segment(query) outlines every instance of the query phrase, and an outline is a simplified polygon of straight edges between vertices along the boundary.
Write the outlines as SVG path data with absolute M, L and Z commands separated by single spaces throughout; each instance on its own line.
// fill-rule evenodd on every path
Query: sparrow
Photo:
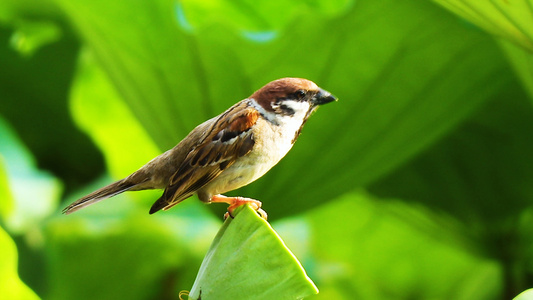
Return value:
M 173 148 L 158 156 L 130 175 L 95 191 L 77 200 L 64 209 L 62 213 L 69 214 L 89 205 L 124 192 L 151 189 L 165 189 L 162 195 L 153 205 L 148 213 L 152 214 L 160 210 L 166 210 L 195 194 L 203 203 L 229 203 L 227 215 L 233 216 L 233 211 L 239 206 L 248 204 L 253 208 L 266 220 L 268 214 L 261 209 L 262 203 L 258 200 L 241 197 L 226 197 L 221 194 L 237 189 L 250 183 L 261 177 L 281 160 L 289 151 L 299 136 L 305 123 L 318 106 L 337 100 L 331 93 L 318 87 L 313 81 L 299 78 L 283 78 L 268 83 L 247 98 L 237 103 L 219 115 L 206 121 L 195 128 L 180 142 Z

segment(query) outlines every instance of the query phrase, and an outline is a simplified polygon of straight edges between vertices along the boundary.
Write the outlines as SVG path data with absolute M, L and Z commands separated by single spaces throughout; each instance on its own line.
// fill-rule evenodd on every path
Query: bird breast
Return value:
M 234 164 L 226 169 L 214 180 L 201 190 L 211 195 L 223 193 L 233 190 L 248 184 L 261 177 L 282 159 L 292 147 L 295 134 L 300 128 L 303 122 L 303 119 L 287 124 L 287 122 L 278 125 L 274 124 L 261 116 L 252 130 L 255 144 L 251 151 L 246 155 L 237 159 Z M 284 122 L 289 120 L 280 120 Z

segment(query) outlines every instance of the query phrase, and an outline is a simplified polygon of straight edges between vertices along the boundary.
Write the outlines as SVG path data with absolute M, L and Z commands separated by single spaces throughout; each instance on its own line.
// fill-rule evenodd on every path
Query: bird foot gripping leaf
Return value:
M 229 204 L 228 210 L 224 216 L 224 221 L 229 217 L 234 218 L 235 214 L 234 213 L 235 209 L 243 205 L 248 204 L 266 221 L 269 215 L 261 208 L 262 204 L 260 201 L 254 199 L 241 197 L 228 197 L 221 195 L 214 195 L 211 199 L 211 203 L 225 203 Z

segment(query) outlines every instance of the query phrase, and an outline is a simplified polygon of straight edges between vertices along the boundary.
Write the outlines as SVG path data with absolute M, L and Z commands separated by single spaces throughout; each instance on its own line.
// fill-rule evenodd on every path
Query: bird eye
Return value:
M 295 92 L 297 98 L 301 99 L 302 98 L 305 96 L 306 96 L 306 92 L 303 90 L 298 90 L 297 92 L 296 90 L 296 94 Z

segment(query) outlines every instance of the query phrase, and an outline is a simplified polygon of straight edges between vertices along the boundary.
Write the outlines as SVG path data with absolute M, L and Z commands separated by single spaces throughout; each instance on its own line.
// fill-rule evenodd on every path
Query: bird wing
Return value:
M 247 106 L 246 102 L 243 101 L 235 105 L 215 119 L 213 125 L 207 128 L 198 144 L 192 148 L 174 174 L 170 177 L 170 181 L 163 194 L 153 205 L 150 211 L 151 214 L 161 209 L 168 209 L 194 194 L 198 190 L 219 176 L 223 171 L 234 163 L 239 158 L 249 153 L 255 144 L 252 127 L 256 123 L 259 116 L 259 111 Z

